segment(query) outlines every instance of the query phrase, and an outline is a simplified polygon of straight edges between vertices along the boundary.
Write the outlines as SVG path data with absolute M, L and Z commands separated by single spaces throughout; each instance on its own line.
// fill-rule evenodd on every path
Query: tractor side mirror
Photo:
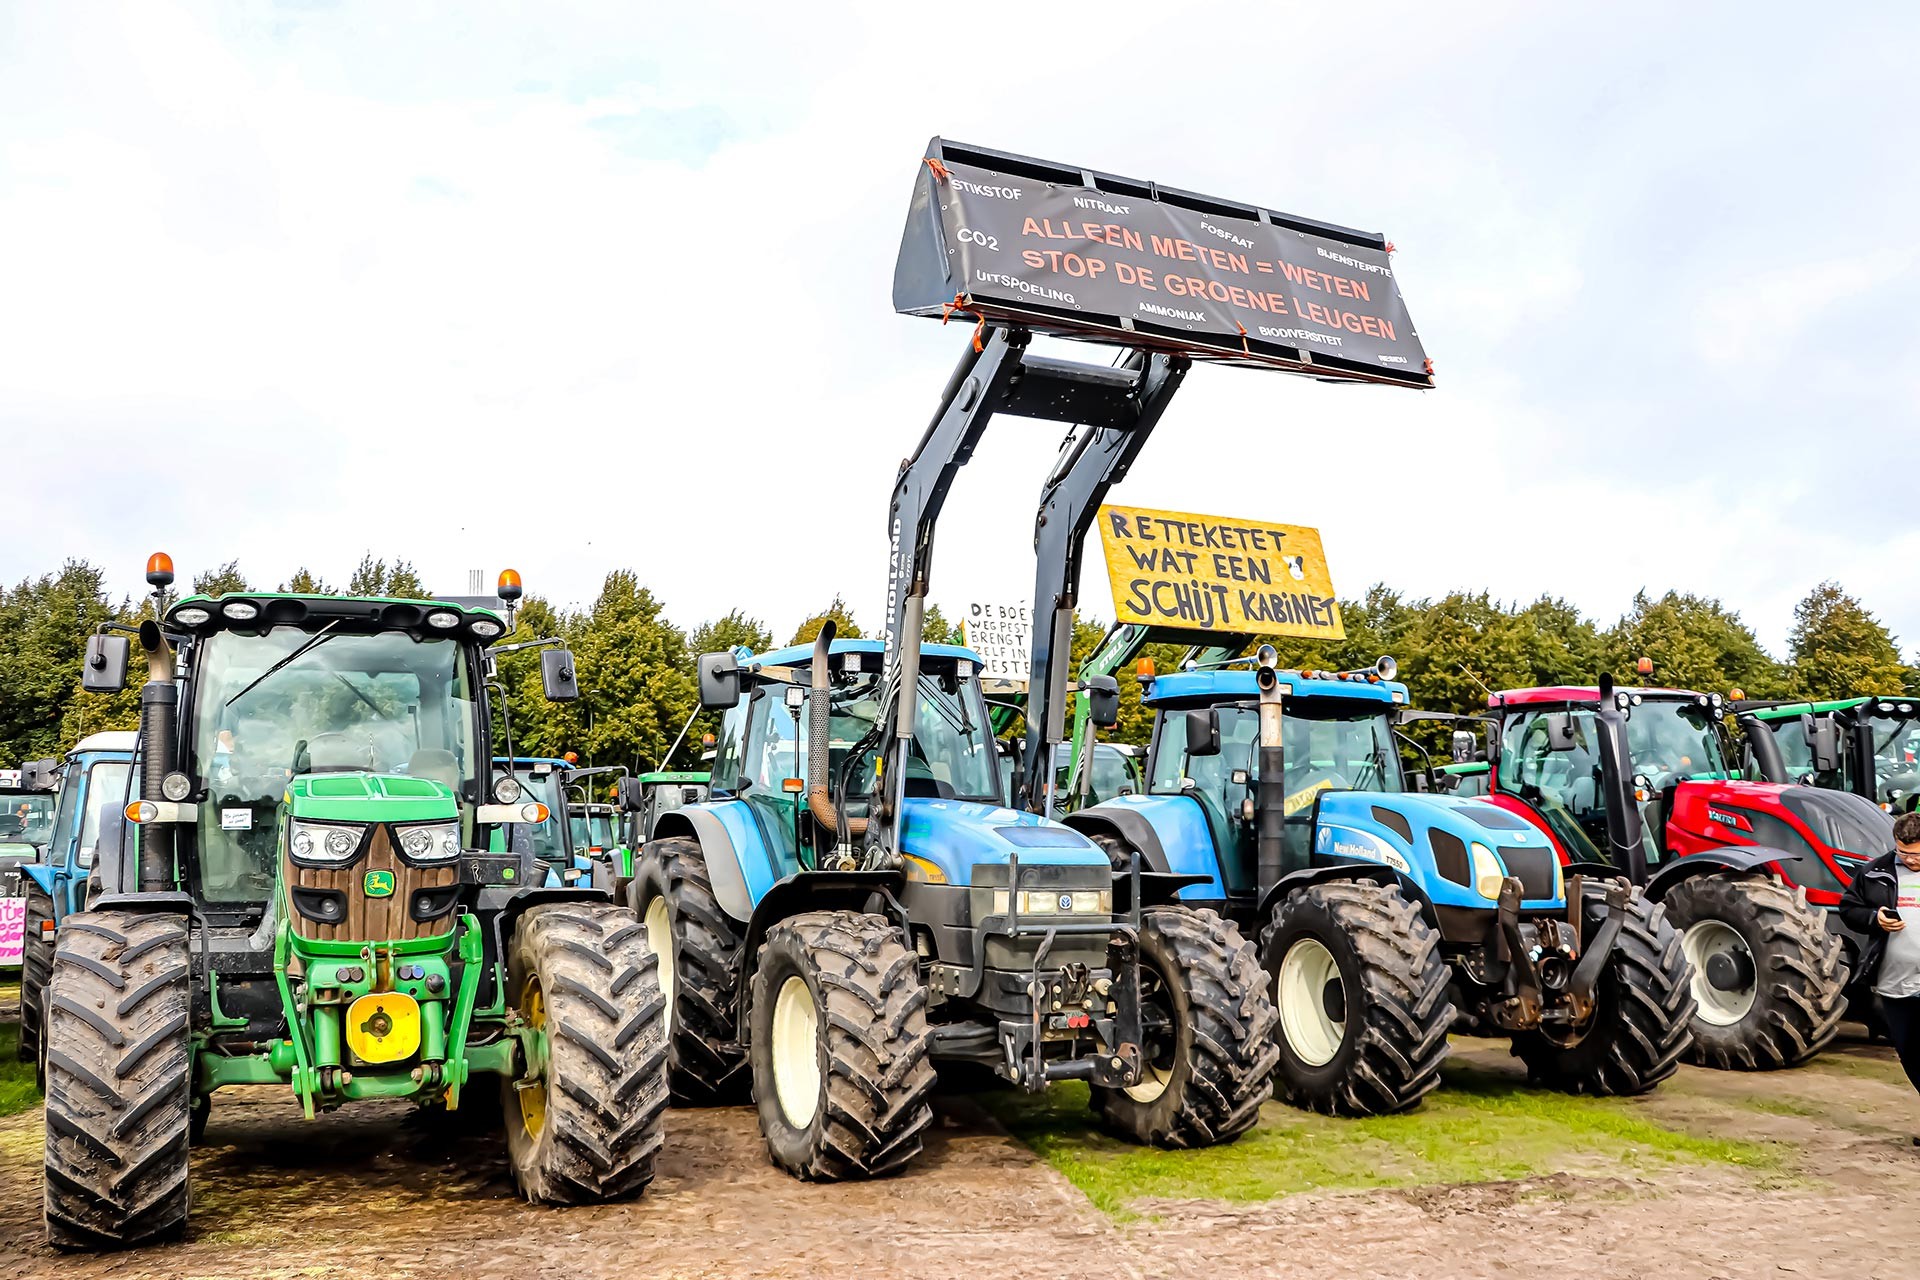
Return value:
M 1209 756 L 1219 754 L 1221 748 L 1218 712 L 1216 708 L 1206 708 L 1186 713 L 1186 755 L 1191 756 Z
M 540 653 L 542 683 L 545 697 L 550 701 L 576 701 L 580 696 L 573 655 L 567 649 L 547 649 Z
M 1831 715 L 1815 715 L 1810 713 L 1802 716 L 1802 724 L 1809 748 L 1813 769 L 1817 772 L 1833 772 L 1841 769 L 1841 755 L 1840 732 L 1838 724 Z
M 1477 737 L 1469 730 L 1456 729 L 1451 733 L 1450 756 L 1453 763 L 1467 763 L 1472 761 L 1477 747 Z
M 1093 676 L 1085 683 L 1084 691 L 1089 700 L 1090 717 L 1093 723 L 1099 728 L 1111 728 L 1117 725 L 1119 717 L 1119 690 L 1117 680 L 1111 676 Z
M 1417 792 L 1427 792 L 1433 789 L 1428 776 L 1424 771 L 1410 772 L 1410 778 L 1413 784 L 1413 789 Z
M 1578 746 L 1573 715 L 1569 712 L 1552 712 L 1545 716 L 1549 751 L 1558 752 L 1575 750 Z
M 645 789 L 638 779 L 629 776 L 620 778 L 616 785 L 616 805 L 622 811 L 628 813 L 638 812 L 642 808 L 645 797 Z
M 45 758 L 24 762 L 21 768 L 23 788 L 30 791 L 53 791 L 58 781 L 59 759 Z
M 120 691 L 125 687 L 130 647 L 127 637 L 119 635 L 94 634 L 88 638 L 82 674 L 82 687 L 86 692 L 109 693 Z
M 698 681 L 701 706 L 704 711 L 722 711 L 730 709 L 738 702 L 741 694 L 741 682 L 738 662 L 732 653 L 723 651 L 701 655 L 698 661 Z

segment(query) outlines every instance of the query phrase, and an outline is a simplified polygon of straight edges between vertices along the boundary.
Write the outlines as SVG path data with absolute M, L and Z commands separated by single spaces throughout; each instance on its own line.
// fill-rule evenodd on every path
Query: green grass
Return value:
M 1136 1147 L 1106 1136 L 1092 1122 L 1086 1085 L 1064 1084 L 1036 1097 L 994 1092 L 980 1099 L 1010 1131 L 1082 1190 L 1097 1208 L 1123 1219 L 1134 1216 L 1129 1205 L 1144 1199 L 1211 1199 L 1252 1203 L 1303 1191 L 1481 1183 L 1549 1175 L 1573 1166 L 1605 1176 L 1683 1164 L 1730 1164 L 1766 1173 L 1780 1166 L 1778 1146 L 1695 1135 L 1655 1124 L 1623 1100 L 1575 1097 L 1527 1088 L 1513 1078 L 1468 1067 L 1449 1069 L 1445 1085 L 1409 1115 L 1337 1120 L 1269 1103 L 1259 1126 L 1234 1144 L 1197 1151 L 1169 1152 Z
M 40 1094 L 34 1080 L 33 1064 L 17 1060 L 18 1023 L 0 1023 L 0 1117 L 27 1110 L 39 1104 Z

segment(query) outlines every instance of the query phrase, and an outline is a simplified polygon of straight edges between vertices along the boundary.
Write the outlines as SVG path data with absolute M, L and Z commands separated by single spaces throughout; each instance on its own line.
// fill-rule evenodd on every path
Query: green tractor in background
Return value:
M 1744 736 L 1742 771 L 1747 779 L 1779 783 L 1804 782 L 1827 789 L 1852 792 L 1897 815 L 1920 808 L 1920 698 L 1905 696 L 1861 696 L 1827 701 L 1735 701 L 1733 709 Z
M 601 890 L 538 884 L 530 857 L 484 851 L 496 826 L 546 817 L 510 777 L 491 769 L 493 644 L 508 632 L 519 576 L 502 574 L 499 609 L 439 601 L 247 593 L 166 601 L 172 562 L 156 555 L 147 566 L 157 614 L 136 631 L 146 659 L 133 800 L 125 810 L 139 837 L 97 865 L 85 908 L 59 927 L 47 995 L 45 1221 L 49 1242 L 64 1248 L 123 1247 L 179 1233 L 189 1213 L 189 1150 L 207 1121 L 211 1095 L 225 1085 L 282 1085 L 305 1116 L 384 1097 L 447 1113 L 474 1106 L 476 1089 L 499 1096 L 516 1186 L 531 1201 L 584 1204 L 638 1194 L 652 1178 L 666 1099 L 664 999 L 644 931 Z M 125 686 L 128 638 L 103 631 L 89 639 L 82 686 L 100 693 Z M 570 654 L 551 646 L 539 655 L 548 698 L 577 697 Z

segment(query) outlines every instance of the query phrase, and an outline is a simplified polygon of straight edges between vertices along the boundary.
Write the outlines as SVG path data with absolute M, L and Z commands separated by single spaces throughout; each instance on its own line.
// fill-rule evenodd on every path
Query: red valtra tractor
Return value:
M 1875 806 L 1850 793 L 1745 781 L 1729 765 L 1722 696 L 1667 688 L 1616 687 L 1606 675 L 1598 685 L 1503 690 L 1488 699 L 1496 724 L 1490 802 L 1510 809 L 1548 833 L 1569 872 L 1625 877 L 1663 905 L 1678 929 L 1694 975 L 1694 1061 L 1725 1069 L 1772 1069 L 1802 1064 L 1834 1038 L 1846 1001 L 1847 956 L 1853 953 L 1833 906 L 1860 863 L 1891 848 L 1891 820 Z

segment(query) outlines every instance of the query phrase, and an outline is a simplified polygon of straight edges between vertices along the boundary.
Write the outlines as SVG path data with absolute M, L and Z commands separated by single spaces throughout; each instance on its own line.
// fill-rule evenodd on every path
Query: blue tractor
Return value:
M 87 736 L 67 753 L 55 772 L 58 788 L 51 829 L 35 860 L 21 865 L 26 903 L 20 992 L 18 1056 L 36 1063 L 36 1077 L 44 1090 L 46 998 L 58 927 L 70 914 L 84 910 L 90 885 L 104 862 L 109 873 L 127 860 L 134 842 L 133 830 L 124 820 L 123 809 L 131 797 L 132 762 L 137 735 L 130 731 L 106 731 Z
M 1451 1029 L 1507 1036 L 1537 1084 L 1599 1094 L 1641 1094 L 1672 1074 L 1690 1042 L 1690 973 L 1677 932 L 1660 907 L 1623 879 L 1565 878 L 1550 840 L 1493 803 L 1407 789 L 1394 727 L 1408 698 L 1389 658 L 1367 672 L 1279 671 L 1270 646 L 1253 657 L 1159 675 L 1145 696 L 1155 715 L 1146 793 L 1083 809 L 1067 820 L 1122 858 L 1136 856 L 1174 875 L 1205 876 L 1181 891 L 1183 900 L 1220 911 L 1256 934 L 1281 1022 L 1276 1092 L 1297 1105 L 1334 1114 L 1381 1114 L 1411 1107 L 1437 1084 Z
M 1187 361 L 1162 355 L 1121 370 L 1032 357 L 1026 330 L 998 327 L 965 353 L 935 418 L 900 472 L 892 497 L 889 608 L 885 640 L 838 640 L 829 624 L 809 647 L 704 655 L 699 664 L 701 705 L 723 714 L 707 799 L 659 815 L 628 894 L 667 965 L 672 1086 L 683 1101 L 728 1097 L 749 1079 L 773 1163 L 802 1179 L 838 1179 L 897 1171 L 921 1149 L 938 1064 L 983 1071 L 1034 1092 L 1062 1079 L 1087 1081 L 1101 1123 L 1125 1139 L 1167 1148 L 1228 1142 L 1252 1126 L 1270 1090 L 1272 1013 L 1251 944 L 1218 915 L 1177 901 L 1182 881 L 1134 863 L 1116 872 L 1104 850 L 1071 828 L 1008 806 L 977 653 L 921 641 L 935 525 L 952 480 L 994 413 L 1135 420 L 1156 410 Z

